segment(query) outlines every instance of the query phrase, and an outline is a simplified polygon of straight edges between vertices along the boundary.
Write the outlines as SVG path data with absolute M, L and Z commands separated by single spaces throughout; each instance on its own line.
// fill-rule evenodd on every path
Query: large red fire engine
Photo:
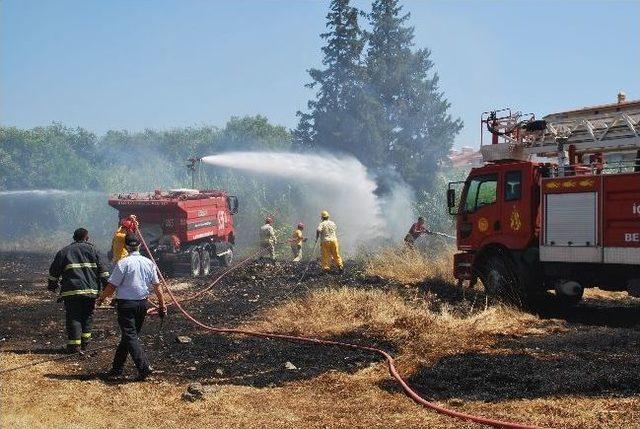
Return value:
M 233 215 L 238 212 L 238 199 L 220 190 L 176 189 L 167 191 L 158 190 L 152 193 L 129 193 L 114 195 L 109 200 L 109 205 L 118 210 L 120 219 L 132 214 L 136 215 L 140 224 L 139 228 L 153 255 L 163 270 L 169 273 L 173 272 L 177 265 L 186 265 L 192 276 L 208 275 L 211 268 L 211 259 L 217 259 L 223 266 L 228 266 L 232 261 L 233 255 L 234 233 Z
M 538 121 L 532 114 L 513 113 L 508 109 L 483 113 L 481 120 L 482 132 L 491 134 L 491 144 L 480 144 L 485 165 L 472 169 L 465 182 L 450 182 L 447 197 L 450 213 L 455 215 L 458 252 L 454 257 L 454 275 L 459 281 L 480 279 L 488 293 L 527 307 L 535 305 L 553 289 L 559 302 L 567 304 L 577 303 L 581 299 L 584 288 L 596 286 L 608 290 L 628 291 L 631 295 L 640 296 L 640 100 L 627 101 L 621 93 L 616 103 L 551 114 Z

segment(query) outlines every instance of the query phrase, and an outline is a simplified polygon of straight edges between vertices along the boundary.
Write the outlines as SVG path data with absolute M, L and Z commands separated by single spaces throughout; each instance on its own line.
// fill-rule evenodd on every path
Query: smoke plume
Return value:
M 376 195 L 377 185 L 375 179 L 357 159 L 349 156 L 338 157 L 326 154 L 307 154 L 280 152 L 229 152 L 202 158 L 204 163 L 221 167 L 236 169 L 257 175 L 276 177 L 288 180 L 302 189 L 298 218 L 315 229 L 320 210 L 328 210 L 338 225 L 338 230 L 341 243 L 346 252 L 351 252 L 361 245 L 371 246 L 385 244 L 390 240 L 401 239 L 401 231 L 407 229 L 412 217 L 411 202 L 412 193 L 407 185 L 397 180 L 380 196 Z

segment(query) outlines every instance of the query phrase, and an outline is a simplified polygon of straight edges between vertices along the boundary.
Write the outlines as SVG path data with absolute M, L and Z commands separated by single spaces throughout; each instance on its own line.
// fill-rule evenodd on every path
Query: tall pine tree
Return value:
M 349 0 L 332 0 L 327 19 L 327 32 L 320 35 L 326 42 L 322 64 L 326 68 L 308 70 L 313 81 L 306 86 L 317 89 L 315 99 L 308 102 L 308 113 L 297 112 L 300 119 L 298 127 L 294 132 L 295 144 L 303 148 L 313 147 L 350 153 L 354 155 L 369 168 L 381 170 L 391 167 L 416 189 L 430 189 L 435 171 L 446 157 L 456 135 L 462 127 L 462 121 L 452 118 L 448 112 L 450 105 L 438 87 L 438 76 L 433 70 L 429 49 L 413 50 L 414 29 L 407 25 L 410 15 L 404 14 L 398 0 L 374 0 L 369 16 L 372 31 L 363 33 L 358 24 L 359 11 L 349 5 Z M 363 48 L 367 41 L 366 56 Z
M 374 118 L 366 128 L 373 139 L 378 139 L 375 143 L 385 154 L 384 160 L 395 168 L 405 180 L 417 189 L 430 189 L 432 176 L 441 161 L 447 156 L 455 136 L 463 126 L 459 119 L 453 119 L 448 112 L 450 105 L 438 87 L 438 74 L 432 71 L 433 66 L 428 49 L 413 50 L 414 29 L 406 24 L 411 14 L 403 14 L 398 0 L 375 0 L 370 15 L 371 30 L 368 36 L 368 47 L 366 56 L 367 92 L 378 105 L 370 116 Z
M 309 73 L 312 80 L 306 87 L 317 89 L 316 98 L 308 102 L 309 113 L 298 112 L 299 120 L 298 128 L 294 131 L 295 143 L 300 147 L 318 147 L 347 152 L 356 153 L 357 142 L 352 139 L 356 136 L 354 118 L 351 114 L 362 86 L 364 71 L 361 59 L 364 45 L 363 34 L 358 22 L 359 11 L 350 5 L 350 0 L 332 0 L 327 18 L 327 31 L 320 36 L 326 40 L 326 45 L 322 48 L 324 69 L 310 69 Z

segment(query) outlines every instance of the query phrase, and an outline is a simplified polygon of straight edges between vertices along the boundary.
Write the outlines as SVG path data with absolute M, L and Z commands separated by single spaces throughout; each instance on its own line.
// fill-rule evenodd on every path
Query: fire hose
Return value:
M 236 334 L 255 337 L 278 339 L 294 342 L 301 342 L 327 346 L 332 346 L 367 351 L 382 356 L 387 363 L 390 374 L 400 385 L 406 394 L 417 403 L 444 415 L 498 428 L 513 429 L 542 429 L 537 426 L 498 420 L 452 410 L 425 399 L 412 389 L 396 369 L 393 357 L 386 351 L 376 347 L 310 337 L 247 330 L 243 329 L 217 327 L 208 325 L 197 319 L 185 309 L 172 292 L 160 270 L 158 269 L 160 280 L 174 303 L 186 319 L 202 329 L 212 332 L 227 334 Z M 250 257 L 228 268 L 210 284 L 207 289 L 214 287 L 224 276 L 235 270 L 251 259 Z M 142 234 L 138 233 L 144 248 L 157 267 L 156 262 L 152 255 Z

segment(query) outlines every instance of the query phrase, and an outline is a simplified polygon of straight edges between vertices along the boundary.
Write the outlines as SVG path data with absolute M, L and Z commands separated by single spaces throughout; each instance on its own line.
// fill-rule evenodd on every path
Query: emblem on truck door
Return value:
M 489 227 L 489 223 L 487 219 L 483 217 L 478 220 L 478 230 L 481 232 L 485 232 L 487 231 Z
M 521 217 L 519 212 L 514 205 L 512 212 L 511 213 L 510 222 L 510 226 L 513 231 L 518 231 L 520 230 L 522 226 Z

